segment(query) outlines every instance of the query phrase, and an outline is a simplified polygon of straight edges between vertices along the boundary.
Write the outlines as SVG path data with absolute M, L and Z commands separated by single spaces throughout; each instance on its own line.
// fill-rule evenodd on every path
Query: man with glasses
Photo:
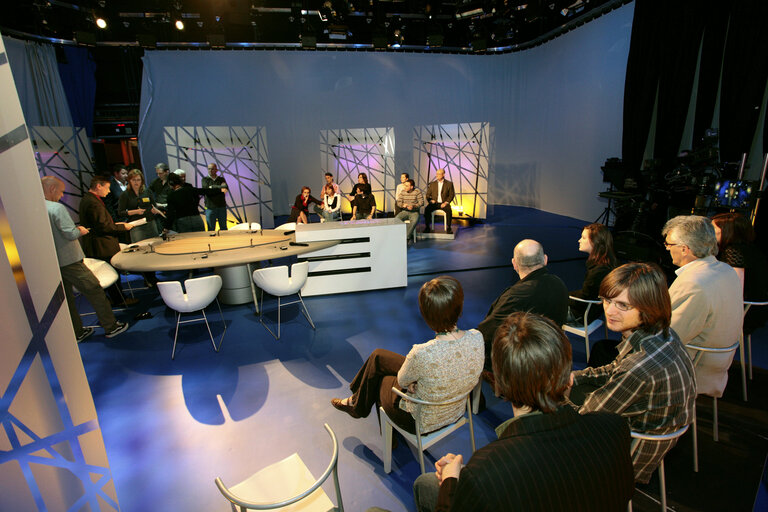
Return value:
M 569 398 L 578 406 L 581 414 L 598 411 L 617 413 L 625 417 L 633 431 L 650 434 L 669 434 L 692 422 L 696 393 L 696 380 L 691 360 L 677 335 L 670 327 L 671 317 L 671 305 L 665 277 L 658 267 L 643 263 L 629 263 L 615 269 L 603 279 L 599 292 L 604 307 L 607 328 L 622 335 L 617 357 L 608 365 L 573 372 L 573 388 Z M 674 441 L 656 442 L 640 441 L 632 449 L 635 481 L 646 484 L 666 452 L 674 445 Z
M 738 340 L 741 331 L 743 312 L 741 282 L 733 267 L 716 259 L 718 248 L 715 232 L 710 220 L 700 216 L 677 216 L 666 223 L 663 229 L 664 242 L 675 266 L 679 267 L 675 272 L 677 277 L 669 289 L 672 306 L 671 326 L 683 343 L 706 347 L 719 348 L 731 346 Z M 696 369 L 696 376 L 698 393 L 718 397 L 722 396 L 728 377 L 727 372 L 733 357 L 731 353 L 727 356 L 719 354 L 705 354 Z M 697 354 L 693 351 L 688 351 L 692 358 Z

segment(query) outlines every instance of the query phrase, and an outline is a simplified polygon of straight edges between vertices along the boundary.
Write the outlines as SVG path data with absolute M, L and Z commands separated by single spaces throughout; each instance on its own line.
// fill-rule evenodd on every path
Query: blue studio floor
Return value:
M 170 359 L 175 317 L 153 289 L 136 292 L 141 303 L 123 314 L 132 324 L 128 332 L 108 341 L 100 333 L 80 345 L 86 373 L 90 382 L 121 508 L 127 512 L 169 509 L 225 511 L 230 508 L 213 483 L 218 475 L 227 484 L 237 483 L 263 467 L 297 451 L 315 476 L 326 468 L 331 445 L 322 423 L 330 424 L 340 442 L 339 475 L 346 510 L 359 512 L 373 505 L 394 511 L 414 510 L 411 487 L 420 470 L 417 457 L 403 441 L 393 452 L 393 471 L 388 475 L 382 470 L 382 444 L 375 413 L 357 421 L 329 406 L 330 398 L 348 396 L 348 384 L 372 349 L 381 347 L 405 354 L 412 344 L 424 342 L 434 335 L 421 319 L 417 304 L 418 287 L 436 275 L 451 274 L 462 282 L 465 292 L 464 313 L 458 325 L 464 329 L 476 326 L 495 297 L 516 278 L 510 262 L 513 247 L 522 237 L 541 240 L 550 259 L 550 270 L 563 278 L 570 289 L 580 287 L 585 259 L 577 251 L 579 234 L 586 222 L 526 208 L 495 207 L 485 223 L 459 229 L 455 241 L 421 241 L 408 248 L 408 287 L 304 299 L 317 328 L 313 331 L 294 305 L 283 311 L 283 335 L 278 342 L 260 324 L 252 305 L 222 306 L 227 329 L 220 353 L 214 352 L 203 323 L 182 325 L 175 360 Z M 479 448 L 495 438 L 493 428 L 512 414 L 510 405 L 491 398 L 488 409 L 475 418 L 475 436 Z M 471 456 L 468 428 L 429 449 L 432 458 L 451 452 Z M 768 369 L 768 333 L 765 328 L 752 337 L 755 366 Z M 208 309 L 212 332 L 217 339 L 224 329 L 215 307 Z M 574 367 L 585 365 L 584 343 L 574 339 Z M 133 315 L 149 310 L 153 318 L 133 322 Z M 323 487 L 335 503 L 333 487 L 330 481 Z M 184 277 L 160 274 L 161 279 Z M 757 488 L 743 490 L 754 496 Z

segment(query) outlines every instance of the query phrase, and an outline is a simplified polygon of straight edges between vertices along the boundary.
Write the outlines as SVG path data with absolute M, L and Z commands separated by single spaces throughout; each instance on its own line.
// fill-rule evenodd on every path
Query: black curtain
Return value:
M 693 135 L 694 145 L 704 137 L 706 130 L 713 126 L 713 117 L 720 80 L 724 45 L 729 16 L 729 8 L 726 2 L 709 1 L 706 7 L 706 16 L 701 55 Z
M 757 127 L 757 122 L 768 75 L 768 40 L 764 33 L 764 26 L 768 17 L 768 3 L 764 0 L 743 0 L 732 3 L 723 64 L 721 101 L 720 106 L 720 139 L 721 161 L 739 161 L 743 152 L 748 152 Z
M 699 49 L 703 42 L 694 124 L 694 142 L 700 140 L 705 130 L 711 125 L 718 85 L 722 82 L 720 109 L 720 137 L 721 161 L 738 160 L 743 152 L 748 152 L 757 127 L 759 111 L 768 76 L 768 38 L 760 36 L 760 26 L 768 17 L 768 3 L 764 0 L 744 0 L 737 2 L 726 2 L 691 0 L 668 2 L 636 0 L 625 86 L 622 156 L 629 171 L 639 169 L 650 129 L 653 106 L 657 91 L 659 96 L 654 157 L 663 161 L 673 160 L 679 147 L 689 105 Z

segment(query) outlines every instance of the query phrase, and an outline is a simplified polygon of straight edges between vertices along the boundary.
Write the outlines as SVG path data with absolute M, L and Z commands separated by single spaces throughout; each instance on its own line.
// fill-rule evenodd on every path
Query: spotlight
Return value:
M 175 26 L 177 30 L 182 31 L 180 30 L 184 30 L 184 24 L 182 20 L 176 20 L 175 22 Z
M 105 19 L 100 17 L 96 18 L 95 22 L 98 28 L 102 29 L 106 29 L 107 27 L 107 23 Z

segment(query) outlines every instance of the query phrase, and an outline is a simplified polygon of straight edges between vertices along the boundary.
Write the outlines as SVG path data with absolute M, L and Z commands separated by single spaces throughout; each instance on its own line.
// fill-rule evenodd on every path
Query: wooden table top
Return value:
M 252 262 L 297 255 L 337 245 L 338 241 L 330 241 L 308 242 L 304 245 L 291 245 L 295 240 L 295 233 L 274 230 L 246 231 L 236 231 L 182 233 L 174 235 L 165 241 L 159 237 L 145 240 L 122 250 L 111 259 L 111 264 L 118 269 L 142 272 L 168 270 L 181 270 L 238 265 Z

